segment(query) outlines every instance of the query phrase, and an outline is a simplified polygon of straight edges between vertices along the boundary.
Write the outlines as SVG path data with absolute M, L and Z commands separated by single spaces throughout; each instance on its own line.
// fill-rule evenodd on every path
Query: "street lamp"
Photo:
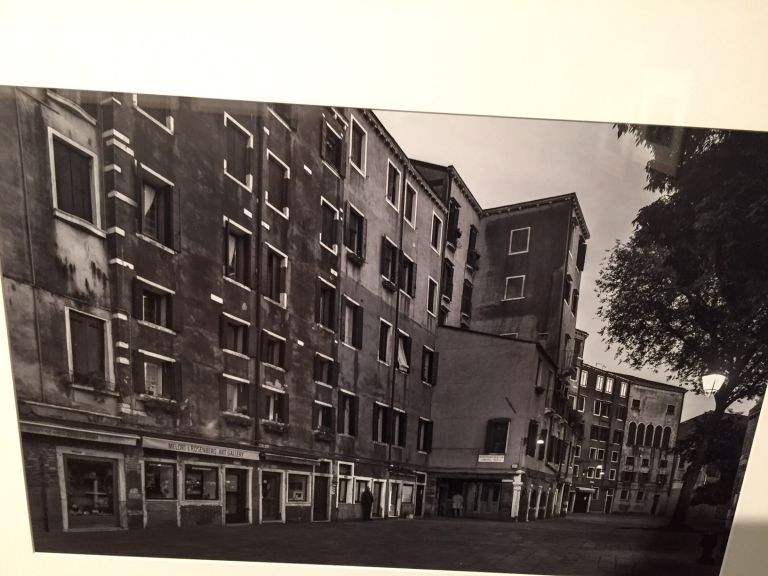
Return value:
M 716 372 L 712 372 L 702 376 L 702 385 L 705 396 L 711 396 L 717 393 L 717 392 L 723 384 L 726 378 L 724 375 Z

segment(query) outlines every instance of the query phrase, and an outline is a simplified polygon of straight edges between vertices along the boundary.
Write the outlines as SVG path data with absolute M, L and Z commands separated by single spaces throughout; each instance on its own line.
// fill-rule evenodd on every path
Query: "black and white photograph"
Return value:
M 293 103 L 126 91 L 11 85 L 0 87 L 0 272 L 25 493 L 28 522 L 35 553 L 234 561 L 252 563 L 559 575 L 718 575 L 725 557 L 768 379 L 768 132 L 707 126 L 554 119 L 406 111 L 323 101 Z

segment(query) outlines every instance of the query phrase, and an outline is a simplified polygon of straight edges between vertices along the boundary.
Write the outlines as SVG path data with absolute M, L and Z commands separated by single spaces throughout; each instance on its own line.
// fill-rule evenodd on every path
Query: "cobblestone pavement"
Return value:
M 504 522 L 466 519 L 430 519 L 247 526 L 186 528 L 34 535 L 36 551 L 227 560 L 302 563 L 407 568 L 528 573 L 627 576 L 715 576 L 720 567 L 697 564 L 700 534 L 672 532 L 662 529 L 666 519 L 610 515 L 574 515 L 567 518 L 517 524 Z

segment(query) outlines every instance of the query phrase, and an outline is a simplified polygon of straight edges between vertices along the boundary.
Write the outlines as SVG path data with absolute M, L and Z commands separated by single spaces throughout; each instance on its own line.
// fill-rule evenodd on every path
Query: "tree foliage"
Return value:
M 647 164 L 647 189 L 658 192 L 658 199 L 638 212 L 632 237 L 625 243 L 617 243 L 604 266 L 597 284 L 601 305 L 598 313 L 606 323 L 602 335 L 632 367 L 654 366 L 669 368 L 680 382 L 701 393 L 700 377 L 710 369 L 719 369 L 729 378 L 719 399 L 726 407 L 736 400 L 753 398 L 763 392 L 768 375 L 768 154 L 768 134 L 708 129 L 676 129 L 673 146 L 661 147 L 649 141 L 647 126 L 617 125 L 618 135 L 633 134 L 638 144 L 652 147 L 655 157 Z M 657 170 L 661 153 L 674 157 L 675 170 Z

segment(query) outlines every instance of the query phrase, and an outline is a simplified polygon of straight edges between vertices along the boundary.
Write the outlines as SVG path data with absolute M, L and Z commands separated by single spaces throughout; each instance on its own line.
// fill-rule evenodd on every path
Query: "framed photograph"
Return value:
M 0 76 L 0 253 L 4 370 L 9 445 L 9 518 L 28 528 L 12 561 L 42 571 L 52 559 L 88 568 L 120 555 L 112 570 L 132 570 L 142 557 L 174 558 L 194 572 L 226 557 L 228 572 L 251 569 L 249 562 L 298 563 L 316 571 L 335 565 L 534 574 L 629 574 L 651 567 L 657 574 L 712 574 L 752 560 L 744 550 L 761 532 L 743 521 L 746 500 L 758 494 L 755 455 L 766 442 L 758 426 L 768 367 L 766 211 L 762 189 L 768 167 L 768 114 L 753 109 L 756 75 L 728 67 L 747 50 L 738 42 L 722 62 L 745 105 L 716 107 L 723 85 L 701 83 L 699 73 L 719 68 L 711 58 L 664 66 L 669 47 L 591 35 L 578 47 L 567 40 L 616 25 L 606 15 L 495 7 L 499 15 L 448 8 L 433 16 L 466 39 L 486 39 L 470 51 L 439 33 L 431 56 L 386 42 L 329 3 L 321 19 L 317 7 L 241 8 L 227 37 L 229 53 L 256 58 L 244 83 L 225 81 L 236 63 L 188 41 L 172 74 L 143 85 L 135 66 L 91 46 L 80 51 L 110 73 L 98 79 L 58 68 L 34 78 L 19 75 L 21 55 L 8 76 Z M 278 66 L 263 62 L 269 42 L 284 39 L 273 27 L 254 46 L 245 22 L 278 22 L 300 16 L 320 29 L 296 31 Z M 534 62 L 520 60 L 519 48 L 539 46 L 552 31 L 507 38 L 510 24 L 544 19 L 573 27 Z M 369 18 L 420 39 L 427 19 L 396 5 Z M 671 17 L 651 28 L 684 52 L 692 37 Z M 612 43 L 617 65 L 579 72 L 565 56 L 587 61 Z M 738 34 L 759 44 L 759 20 L 746 10 L 728 16 L 756 35 Z M 329 69 L 314 62 L 320 45 L 326 58 L 343 53 L 343 63 Z M 290 547 L 258 546 L 279 531 Z M 716 27 L 719 14 L 704 12 L 703 28 Z M 648 16 L 628 10 L 625 19 L 648 25 Z M 205 21 L 185 19 L 185 30 L 200 31 Z M 353 50 L 339 28 L 367 48 Z M 133 16 L 115 15 L 127 30 Z M 74 53 L 83 39 L 69 34 Z

